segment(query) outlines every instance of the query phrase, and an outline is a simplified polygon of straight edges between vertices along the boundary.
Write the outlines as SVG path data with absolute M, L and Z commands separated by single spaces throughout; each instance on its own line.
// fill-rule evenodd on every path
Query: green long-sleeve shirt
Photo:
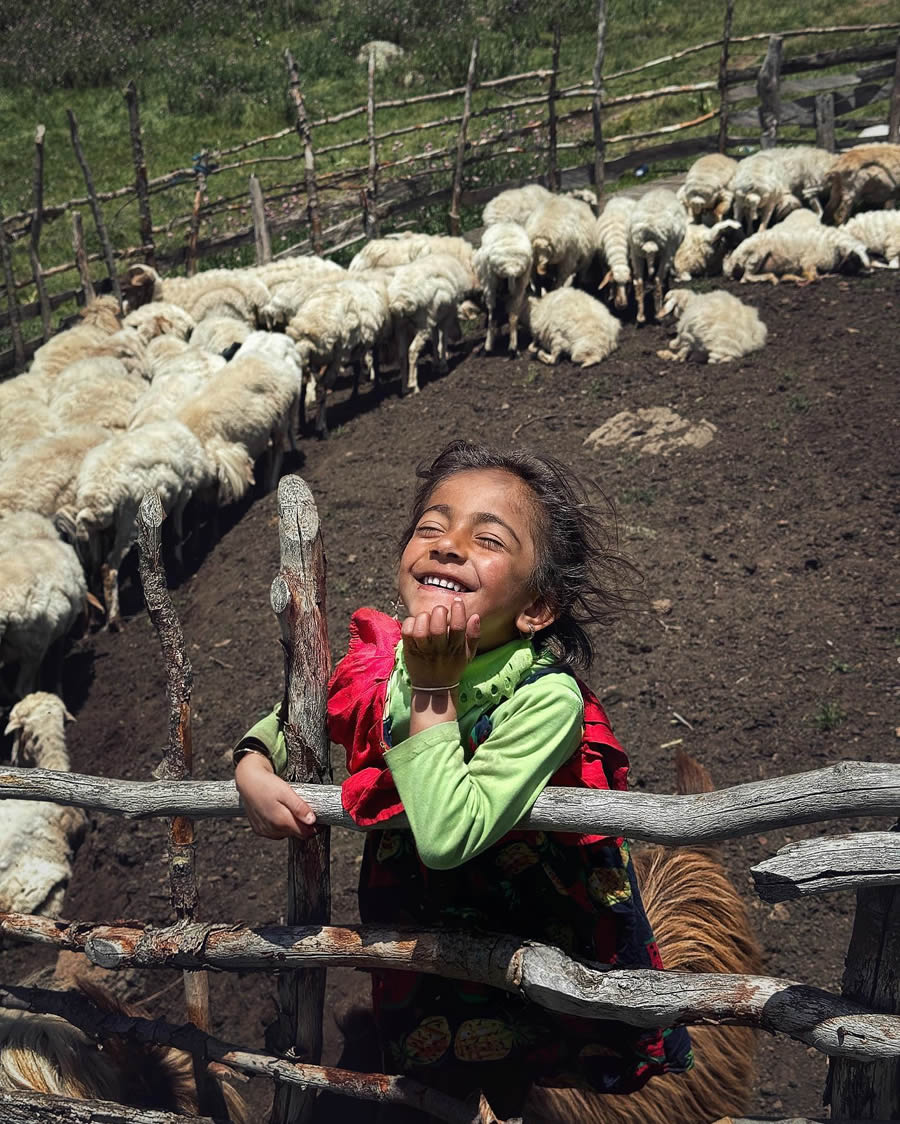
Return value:
M 509 831 L 528 811 L 553 774 L 570 757 L 580 742 L 583 725 L 583 701 L 575 679 L 566 674 L 546 674 L 516 690 L 517 685 L 537 667 L 552 665 L 550 655 L 536 655 L 529 640 L 517 640 L 477 656 L 468 665 L 460 681 L 457 721 L 437 725 L 409 736 L 411 690 L 400 644 L 385 701 L 393 746 L 384 755 L 408 817 L 420 856 L 426 866 L 448 870 L 476 856 Z M 247 732 L 239 744 L 259 744 L 267 750 L 279 775 L 285 770 L 286 754 L 279 706 Z M 480 716 L 492 708 L 492 730 L 475 754 L 469 751 L 469 736 Z

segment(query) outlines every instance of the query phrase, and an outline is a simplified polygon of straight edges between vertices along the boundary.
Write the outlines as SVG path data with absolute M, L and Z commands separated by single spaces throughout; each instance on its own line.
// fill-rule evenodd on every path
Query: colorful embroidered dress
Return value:
M 411 831 L 386 829 L 368 832 L 358 894 L 363 922 L 421 927 L 445 926 L 508 932 L 550 943 L 581 959 L 621 966 L 662 968 L 634 876 L 626 840 L 600 836 L 513 830 L 472 859 L 448 870 L 429 869 L 420 862 Z M 586 1085 L 609 1094 L 632 1092 L 654 1074 L 687 1070 L 693 1062 L 686 1030 L 644 1030 L 616 1022 L 558 1015 L 504 991 L 423 974 L 384 970 L 373 974 L 374 1009 L 389 1055 L 386 1062 L 402 1072 L 490 1062 L 519 1063 L 531 1081 L 552 1085 Z M 332 739 L 347 748 L 349 777 L 342 787 L 343 806 L 361 826 L 379 823 L 404 810 L 383 754 L 390 749 L 390 724 L 385 715 L 386 694 L 400 633 L 397 621 L 365 608 L 353 615 L 349 653 L 337 666 L 329 688 L 329 728 Z M 579 748 L 552 777 L 550 784 L 579 787 L 625 789 L 628 763 L 597 699 L 579 682 L 584 702 L 584 734 Z M 469 735 L 469 757 L 491 734 L 491 708 L 488 704 Z M 519 686 L 541 675 L 571 673 L 538 664 L 520 680 Z

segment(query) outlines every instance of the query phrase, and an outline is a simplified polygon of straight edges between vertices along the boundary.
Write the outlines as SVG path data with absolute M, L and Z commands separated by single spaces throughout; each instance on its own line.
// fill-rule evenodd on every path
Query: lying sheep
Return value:
M 542 362 L 552 365 L 556 363 L 561 355 L 568 354 L 573 362 L 585 367 L 599 363 L 617 347 L 621 324 L 604 305 L 583 291 L 567 288 L 554 290 L 540 298 L 529 298 L 527 307 L 529 327 L 533 338 L 531 348 Z
M 673 289 L 668 293 L 662 309 L 662 316 L 675 315 L 678 321 L 677 333 L 670 343 L 670 348 L 656 352 L 660 358 L 715 363 L 732 361 L 765 346 L 767 330 L 754 308 L 749 307 L 727 292 L 695 293 L 685 289 Z
M 872 260 L 871 264 L 876 267 L 896 269 L 900 267 L 900 211 L 890 210 L 860 212 L 845 223 L 843 228 L 849 235 L 863 243 L 870 255 L 876 255 L 885 261 Z
M 482 216 L 484 226 L 489 226 L 499 222 L 517 222 L 523 226 L 531 214 L 552 199 L 554 195 L 546 188 L 537 183 L 502 191 L 485 205 Z
M 687 173 L 684 183 L 676 193 L 694 223 L 703 223 L 709 219 L 714 224 L 722 221 L 731 209 L 734 198 L 732 183 L 739 162 L 723 154 L 716 153 L 700 157 L 693 163 Z
M 687 226 L 685 236 L 675 255 L 674 270 L 677 279 L 683 281 L 696 276 L 709 276 L 719 274 L 723 260 L 727 252 L 739 242 L 742 236 L 741 224 L 735 220 L 726 219 L 711 226 L 705 226 L 690 222 Z
M 631 219 L 636 202 L 633 198 L 623 195 L 614 195 L 608 199 L 595 224 L 595 245 L 607 270 L 606 274 L 599 287 L 601 291 L 610 283 L 614 284 L 614 304 L 617 309 L 624 310 L 628 305 L 629 286 L 632 280 L 628 241 Z
M 525 228 L 532 245 L 533 263 L 533 277 L 541 288 L 551 280 L 547 272 L 553 268 L 555 275 L 553 287 L 557 288 L 572 285 L 577 274 L 585 271 L 592 261 L 595 251 L 595 217 L 590 207 L 581 200 L 564 196 L 553 197 L 542 205 L 526 219 Z
M 483 293 L 487 311 L 487 331 L 485 345 L 487 351 L 493 350 L 497 324 L 497 307 L 502 295 L 506 298 L 506 309 L 509 326 L 509 350 L 516 353 L 518 346 L 518 325 L 532 267 L 532 246 L 526 231 L 519 223 L 499 222 L 485 228 L 480 247 L 474 255 L 474 269 Z
M 726 257 L 723 267 L 724 275 L 745 281 L 777 281 L 780 277 L 797 281 L 813 281 L 820 274 L 869 267 L 869 260 L 865 245 L 842 228 L 825 227 L 811 212 L 798 211 L 787 220 L 768 230 L 758 232 L 742 242 Z
M 687 226 L 684 209 L 674 192 L 664 188 L 655 188 L 639 198 L 631 215 L 629 230 L 629 255 L 637 305 L 637 322 L 642 323 L 646 321 L 645 287 L 648 282 L 653 281 L 655 297 L 655 310 L 659 311 L 673 271 L 675 255 L 684 238 Z
M 872 143 L 851 148 L 836 159 L 828 174 L 829 199 L 826 208 L 826 216 L 836 224 L 844 224 L 855 211 L 875 209 L 900 200 L 900 144 Z

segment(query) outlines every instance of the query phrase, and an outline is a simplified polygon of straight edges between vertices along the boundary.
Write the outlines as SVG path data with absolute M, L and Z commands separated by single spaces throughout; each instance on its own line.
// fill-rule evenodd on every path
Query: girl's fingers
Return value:
M 469 659 L 473 658 L 477 650 L 478 643 L 480 636 L 480 618 L 478 614 L 473 614 L 466 622 L 465 633 L 467 644 Z
M 456 598 L 452 601 L 449 616 L 449 635 L 451 647 L 462 649 L 467 625 L 466 613 L 462 598 Z
M 441 640 L 447 637 L 448 620 L 447 609 L 443 606 L 439 605 L 434 607 L 431 612 L 429 626 L 429 633 L 432 640 Z

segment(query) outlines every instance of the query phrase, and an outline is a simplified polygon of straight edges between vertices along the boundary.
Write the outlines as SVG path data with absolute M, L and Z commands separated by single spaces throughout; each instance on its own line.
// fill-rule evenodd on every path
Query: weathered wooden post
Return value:
M 605 40 L 607 20 L 606 0 L 597 0 L 597 46 L 592 75 L 593 90 L 592 105 L 592 116 L 595 153 L 594 157 L 593 180 L 599 201 L 603 191 L 605 179 L 605 148 L 602 129 L 602 101 L 603 95 L 602 74 L 605 52 Z
M 477 36 L 473 41 L 465 89 L 463 111 L 457 143 L 456 159 L 449 216 L 451 235 L 460 235 L 460 221 L 459 210 L 463 173 L 467 130 L 471 113 L 471 99 L 474 86 L 479 47 L 479 40 Z
M 718 151 L 724 154 L 727 149 L 728 115 L 728 90 L 727 71 L 733 15 L 734 0 L 726 0 L 723 31 L 722 50 L 720 55 L 718 75 L 718 85 L 720 104 L 718 140 Z
M 307 209 L 311 240 L 315 254 L 321 254 L 323 248 L 321 222 L 319 213 L 314 154 L 309 123 L 300 87 L 297 66 L 290 50 L 285 48 L 285 59 L 289 74 L 289 84 L 290 94 L 295 107 L 297 131 L 304 149 L 305 180 L 307 199 Z
M 206 191 L 206 178 L 204 172 L 198 167 L 196 171 L 195 192 L 188 235 L 188 241 L 186 259 L 186 276 L 195 276 L 197 265 L 200 219 L 203 199 Z
M 552 69 L 548 94 L 548 188 L 555 193 L 559 191 L 560 184 L 558 164 L 557 109 L 556 105 L 561 39 L 561 29 L 558 20 L 553 26 Z
M 30 232 L 29 255 L 33 276 L 39 299 L 42 323 L 43 341 L 47 340 L 51 333 L 51 308 L 43 276 L 39 255 L 39 246 L 43 220 L 43 175 L 45 126 L 39 123 L 35 132 L 35 157 L 33 183 L 33 196 L 34 204 Z
M 71 109 L 66 109 L 73 147 L 84 177 L 92 211 L 113 291 L 121 310 L 122 306 L 122 293 L 118 282 L 111 244 L 109 240 L 90 170 L 83 153 L 76 119 Z
M 152 267 L 156 266 L 154 244 L 149 200 L 147 168 L 144 155 L 139 116 L 136 86 L 132 79 L 123 93 L 128 107 L 130 133 L 135 174 L 135 185 L 138 201 L 140 221 L 141 251 L 143 260 Z
M 836 152 L 834 101 L 834 92 L 827 92 L 816 95 L 815 100 L 816 144 L 819 148 L 824 148 L 831 152 Z
M 761 130 L 761 149 L 767 149 L 775 147 L 777 140 L 777 131 L 780 119 L 780 75 L 783 52 L 783 39 L 778 36 L 770 36 L 768 49 L 757 79 L 757 90 L 760 103 L 758 108 Z
M 285 663 L 285 735 L 288 757 L 286 779 L 294 783 L 331 783 L 329 744 L 325 724 L 330 658 L 327 634 L 325 594 L 325 555 L 316 507 L 308 485 L 299 477 L 290 474 L 280 480 L 278 490 L 281 557 L 280 570 L 271 587 L 271 605 L 279 620 Z M 280 1016 L 277 1024 L 270 1029 L 273 1048 L 316 1064 L 321 1055 L 325 968 L 315 968 L 279 973 Z M 309 839 L 289 841 L 289 878 L 286 920 L 287 925 L 327 924 L 330 916 L 329 828 Z M 315 1098 L 313 1090 L 277 1084 L 270 1124 L 293 1124 L 310 1120 Z
M 89 302 L 95 298 L 95 292 L 89 270 L 81 212 L 73 210 L 72 215 L 73 239 L 73 250 L 80 277 L 83 290 L 85 303 Z
M 888 143 L 900 143 L 900 35 L 898 37 L 890 105 Z
M 260 183 L 256 175 L 250 175 L 249 180 L 249 188 L 252 220 L 254 229 L 256 265 L 266 264 L 272 260 L 271 242 L 265 212 L 264 197 Z
M 16 300 L 15 281 L 7 236 L 4 228 L 2 211 L 0 214 L 0 257 L 2 265 L 6 290 L 10 327 L 13 340 L 15 367 L 20 370 L 25 364 L 25 352 L 18 306 Z
M 369 156 L 368 184 L 364 194 L 364 212 L 363 216 L 364 230 L 367 239 L 377 238 L 377 153 L 375 129 L 375 73 L 376 53 L 374 48 L 370 48 L 368 62 L 367 125 Z

